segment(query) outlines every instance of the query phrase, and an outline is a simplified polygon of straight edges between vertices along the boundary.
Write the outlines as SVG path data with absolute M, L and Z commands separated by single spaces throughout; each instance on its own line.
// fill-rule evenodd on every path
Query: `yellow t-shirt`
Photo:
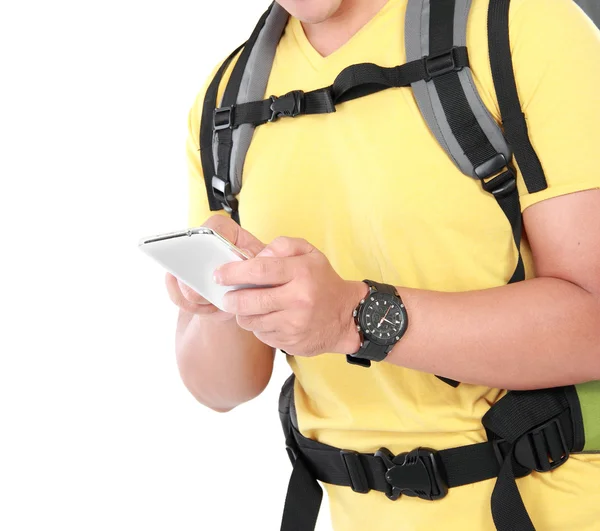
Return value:
M 334 114 L 288 118 L 258 127 L 246 160 L 240 202 L 241 224 L 265 243 L 280 235 L 305 238 L 325 253 L 340 276 L 353 281 L 368 278 L 398 286 L 451 292 L 488 288 L 506 283 L 515 268 L 516 257 L 509 223 L 492 196 L 482 191 L 480 184 L 460 173 L 437 143 L 422 118 L 410 88 L 392 89 L 340 105 Z M 462 385 L 456 390 L 429 375 L 381 362 L 368 370 L 348 364 L 343 355 L 327 354 L 312 358 L 288 358 L 297 379 L 295 392 L 300 430 L 307 436 L 337 447 L 372 453 L 384 445 L 396 454 L 422 446 L 441 449 L 486 441 L 480 419 L 504 391 L 473 385 Z M 548 190 L 530 196 L 520 181 L 522 208 L 551 197 L 600 186 L 600 97 L 600 34 L 571 0 L 512 0 L 510 30 L 516 76 L 533 144 L 541 159 L 549 185 Z M 393 503 L 381 493 L 357 494 L 349 488 L 327 486 L 335 531 L 384 531 L 448 529 L 482 531 L 494 529 L 489 507 L 495 479 L 452 489 L 447 497 L 434 503 L 405 496 Z M 266 95 L 283 94 L 294 89 L 310 90 L 330 85 L 341 70 L 349 65 L 368 61 L 389 67 L 404 63 L 404 18 L 407 0 L 392 0 L 345 45 L 325 59 L 310 45 L 298 20 L 291 19 L 278 48 Z M 534 474 L 517 482 L 534 523 L 541 530 L 600 530 L 600 455 L 574 455 L 566 464 L 552 473 Z M 468 44 L 474 80 L 486 106 L 498 120 L 499 112 L 489 64 L 486 17 L 489 0 L 473 0 L 468 29 Z M 201 92 L 191 112 L 188 151 L 190 170 L 190 226 L 200 225 L 210 216 L 198 153 L 198 134 L 203 97 Z M 531 254 L 525 242 L 523 247 L 529 276 L 533 276 Z

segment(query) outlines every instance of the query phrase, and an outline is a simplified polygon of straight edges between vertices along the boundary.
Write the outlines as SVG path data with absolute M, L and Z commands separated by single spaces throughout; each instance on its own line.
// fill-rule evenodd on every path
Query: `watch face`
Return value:
M 393 295 L 385 293 L 376 292 L 371 294 L 367 297 L 360 313 L 359 325 L 368 339 L 382 345 L 391 345 L 398 341 L 406 331 L 407 325 L 406 313 L 403 305 L 398 298 Z

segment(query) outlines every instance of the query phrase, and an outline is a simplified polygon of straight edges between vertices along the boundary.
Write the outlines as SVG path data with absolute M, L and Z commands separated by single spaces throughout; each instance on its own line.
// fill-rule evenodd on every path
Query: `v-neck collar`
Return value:
M 379 23 L 383 18 L 386 12 L 390 10 L 394 5 L 403 0 L 389 0 L 374 17 L 373 17 L 363 26 L 345 43 L 339 48 L 327 56 L 323 56 L 312 46 L 305 33 L 301 23 L 296 17 L 290 17 L 289 26 L 301 50 L 309 62 L 315 70 L 321 70 L 325 68 L 342 68 L 345 66 L 338 63 L 344 62 L 343 56 L 346 56 L 348 51 L 360 45 L 360 43 L 364 38 L 364 34 L 369 32 L 371 28 Z M 401 24 L 402 20 L 397 22 Z

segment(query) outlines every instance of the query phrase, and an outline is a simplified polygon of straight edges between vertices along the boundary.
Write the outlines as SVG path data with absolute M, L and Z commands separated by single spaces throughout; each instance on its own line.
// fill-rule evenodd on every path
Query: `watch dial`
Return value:
M 381 344 L 393 344 L 404 334 L 407 322 L 404 307 L 400 303 L 396 297 L 388 294 L 375 293 L 368 296 L 364 304 L 361 314 L 360 324 L 362 329 L 369 339 Z

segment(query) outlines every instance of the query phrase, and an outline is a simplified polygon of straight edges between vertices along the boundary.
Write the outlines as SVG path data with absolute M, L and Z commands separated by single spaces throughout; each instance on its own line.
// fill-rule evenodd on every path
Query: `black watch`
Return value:
M 372 360 L 378 362 L 384 360 L 395 345 L 404 335 L 408 327 L 408 315 L 404 304 L 395 287 L 391 285 L 377 283 L 369 280 L 363 280 L 369 288 L 369 292 L 354 311 L 354 319 L 361 338 L 361 347 L 355 354 L 347 355 L 347 362 L 369 368 Z

